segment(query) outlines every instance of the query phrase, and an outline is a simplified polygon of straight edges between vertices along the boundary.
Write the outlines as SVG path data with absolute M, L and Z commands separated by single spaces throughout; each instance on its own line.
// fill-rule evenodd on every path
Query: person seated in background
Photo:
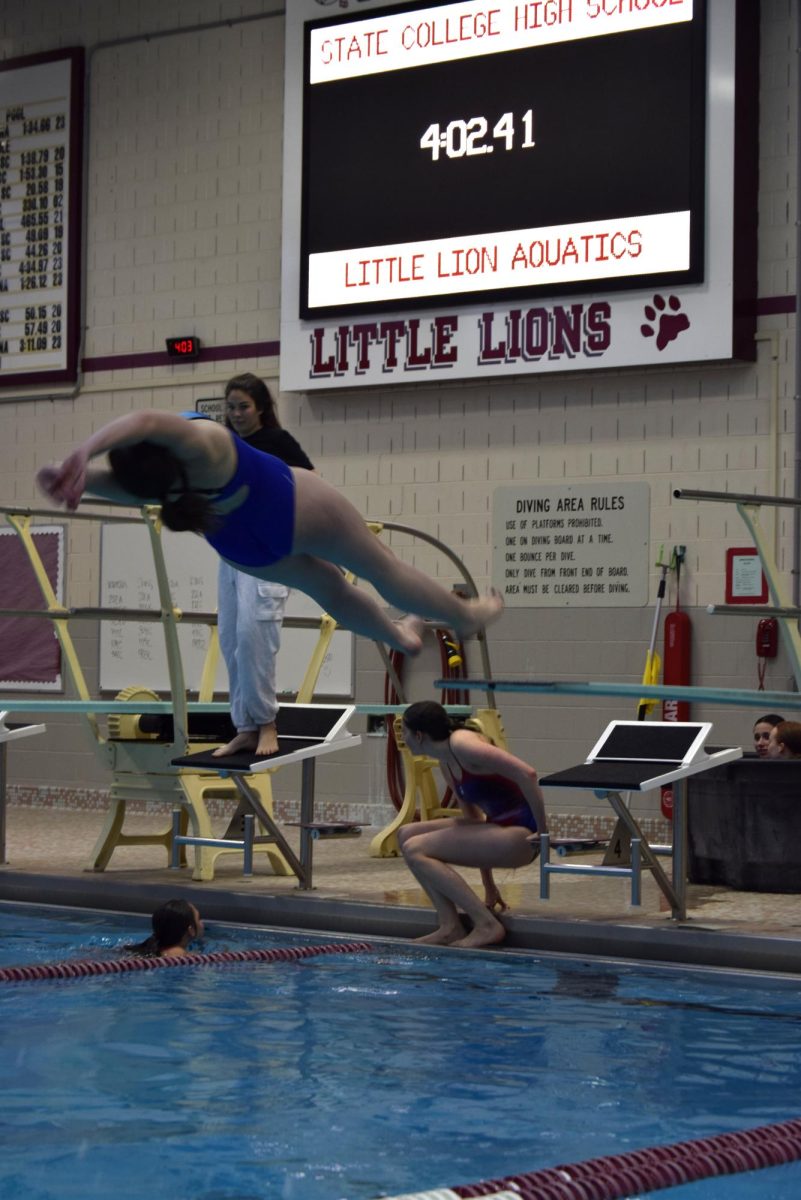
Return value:
M 155 910 L 152 916 L 152 925 L 153 933 L 144 942 L 124 947 L 127 952 L 138 956 L 153 957 L 181 957 L 189 953 L 188 948 L 191 942 L 203 936 L 204 927 L 197 908 L 189 902 L 179 899 L 173 899 L 165 903 Z
M 767 714 L 757 719 L 753 728 L 754 747 L 756 754 L 760 757 L 768 757 L 768 748 L 771 731 L 777 726 L 784 721 L 783 717 L 777 714 Z
M 801 722 L 789 721 L 782 721 L 771 729 L 769 738 L 767 756 L 773 759 L 781 758 L 786 759 L 801 759 Z

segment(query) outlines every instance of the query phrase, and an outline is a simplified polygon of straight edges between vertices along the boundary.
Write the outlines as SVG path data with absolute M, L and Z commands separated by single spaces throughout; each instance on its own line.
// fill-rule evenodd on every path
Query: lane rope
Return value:
M 365 942 L 345 942 L 309 946 L 202 953 L 191 953 L 178 957 L 149 957 L 133 956 L 121 959 L 101 960 L 81 960 L 0 968 L 0 983 L 37 981 L 51 979 L 71 979 L 170 968 L 236 964 L 240 963 L 289 961 L 322 955 L 371 952 L 374 946 Z
M 474 1197 L 489 1200 L 617 1200 L 722 1175 L 741 1173 L 781 1165 L 801 1159 L 801 1118 L 784 1122 L 579 1162 L 467 1185 L 460 1185 L 388 1198 L 392 1200 L 469 1200 Z

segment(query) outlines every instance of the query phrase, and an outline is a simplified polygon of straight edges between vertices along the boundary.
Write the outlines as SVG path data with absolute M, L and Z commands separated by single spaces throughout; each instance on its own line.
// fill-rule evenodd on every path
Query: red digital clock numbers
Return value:
M 166 338 L 166 344 L 167 352 L 170 357 L 185 360 L 197 359 L 199 357 L 200 347 L 199 340 L 193 336 L 182 336 L 184 337 Z

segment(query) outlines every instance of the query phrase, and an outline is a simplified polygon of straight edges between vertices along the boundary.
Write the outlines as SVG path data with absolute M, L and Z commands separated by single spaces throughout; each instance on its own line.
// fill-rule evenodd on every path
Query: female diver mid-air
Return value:
M 420 651 L 424 617 L 467 637 L 499 617 L 504 603 L 496 591 L 482 598 L 463 599 L 399 559 L 371 532 L 355 508 L 328 483 L 311 471 L 289 467 L 280 460 L 255 449 L 212 420 L 189 420 L 176 414 L 145 410 L 124 415 L 103 426 L 72 451 L 62 463 L 40 469 L 37 484 L 52 500 L 74 511 L 85 491 L 96 497 L 129 504 L 161 503 L 163 522 L 170 528 L 201 533 L 224 560 L 239 570 L 307 593 L 343 627 L 411 655 Z M 385 600 L 408 615 L 394 622 L 371 596 L 346 581 L 341 567 L 370 582 Z M 108 452 L 110 470 L 90 467 L 91 459 Z

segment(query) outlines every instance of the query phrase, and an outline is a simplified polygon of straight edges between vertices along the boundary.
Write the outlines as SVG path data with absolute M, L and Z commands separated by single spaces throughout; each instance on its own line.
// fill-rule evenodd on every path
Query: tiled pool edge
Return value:
M 0 869 L 0 900 L 148 914 L 169 897 L 184 897 L 199 907 L 205 919 L 359 937 L 414 938 L 432 929 L 432 915 L 429 909 L 317 897 L 312 894 L 257 894 L 168 883 L 132 883 L 95 875 L 75 878 Z M 570 919 L 515 916 L 507 920 L 509 934 L 502 949 L 633 960 L 801 975 L 801 941 L 780 936 L 712 930 L 690 922 L 654 926 Z

